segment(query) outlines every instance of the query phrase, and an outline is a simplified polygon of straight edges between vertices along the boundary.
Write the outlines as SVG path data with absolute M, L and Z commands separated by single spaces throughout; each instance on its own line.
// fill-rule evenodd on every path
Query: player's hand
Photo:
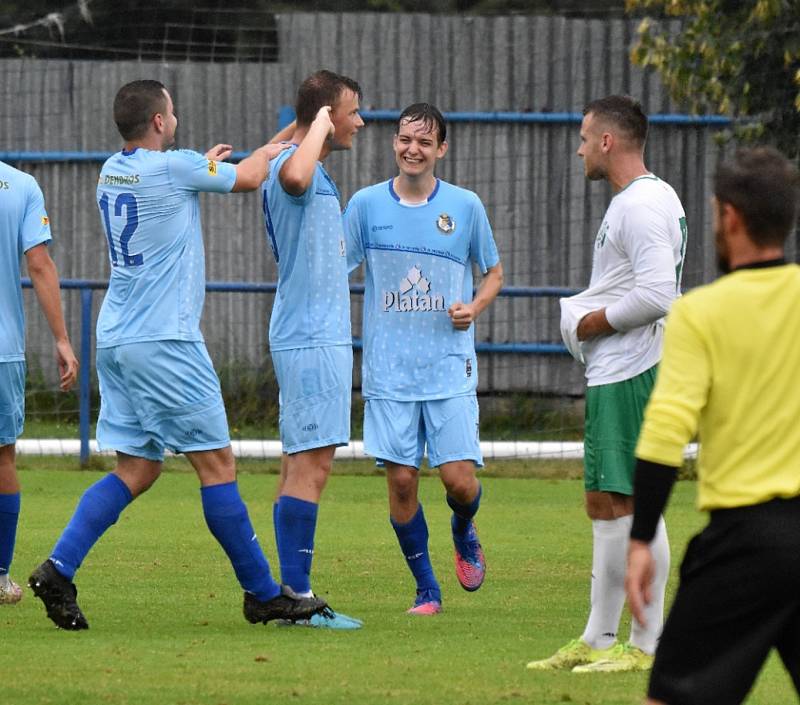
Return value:
M 629 545 L 625 583 L 625 588 L 630 610 L 634 618 L 644 627 L 646 623 L 644 612 L 645 606 L 651 602 L 652 596 L 652 584 L 654 576 L 655 564 L 649 544 L 631 538 Z
M 206 152 L 205 158 L 212 161 L 223 161 L 229 158 L 233 151 L 232 145 L 226 144 L 217 144 Z
M 313 122 L 326 127 L 328 137 L 333 136 L 335 129 L 335 127 L 332 121 L 332 107 L 326 105 L 319 110 Z
M 65 339 L 56 342 L 56 358 L 58 366 L 60 378 L 60 389 L 67 392 L 76 382 L 78 373 L 79 365 L 69 341 Z
M 469 326 L 475 321 L 476 317 L 473 305 L 457 302 L 449 307 L 448 314 L 451 319 L 454 328 L 463 331 L 468 330 Z
M 266 153 L 267 159 L 271 161 L 273 159 L 279 154 L 286 149 L 287 149 L 292 145 L 289 143 L 281 143 L 273 144 L 269 143 L 260 148 Z

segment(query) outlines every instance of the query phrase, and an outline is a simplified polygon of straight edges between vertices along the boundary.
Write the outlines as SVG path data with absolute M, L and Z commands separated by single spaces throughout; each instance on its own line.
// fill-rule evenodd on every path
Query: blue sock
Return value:
M 14 551 L 16 534 L 20 509 L 20 493 L 0 494 L 0 576 L 9 573 Z
M 276 500 L 273 504 L 273 513 L 272 511 L 273 519 L 273 527 L 276 545 L 276 547 L 280 545 L 279 535 L 279 531 L 277 519 L 278 511 L 278 501 Z
M 429 589 L 435 591 L 440 597 L 440 588 L 435 576 L 430 560 L 428 549 L 428 543 L 429 533 L 422 506 L 420 502 L 417 512 L 409 522 L 404 524 L 397 523 L 390 517 L 391 524 L 396 534 L 402 551 L 408 566 L 416 581 L 418 591 Z
M 280 586 L 272 579 L 269 565 L 258 542 L 245 505 L 240 496 L 236 481 L 228 483 L 202 487 L 201 492 L 203 511 L 208 528 L 227 554 L 242 588 L 262 601 L 270 600 L 280 594 Z
M 60 573 L 71 580 L 85 557 L 96 542 L 117 520 L 120 514 L 133 499 L 129 489 L 121 479 L 114 474 L 110 473 L 87 489 L 81 498 L 71 519 L 58 541 L 50 557 Z
M 470 503 L 465 505 L 459 503 L 449 495 L 446 496 L 446 500 L 453 512 L 451 523 L 453 533 L 457 535 L 462 535 L 466 533 L 472 519 L 478 511 L 482 494 L 482 485 L 479 484 L 478 492 L 475 497 Z
M 296 592 L 305 593 L 311 590 L 310 575 L 313 556 L 314 540 L 318 510 L 318 504 L 284 495 L 279 498 L 275 513 L 275 530 L 281 569 L 282 581 Z

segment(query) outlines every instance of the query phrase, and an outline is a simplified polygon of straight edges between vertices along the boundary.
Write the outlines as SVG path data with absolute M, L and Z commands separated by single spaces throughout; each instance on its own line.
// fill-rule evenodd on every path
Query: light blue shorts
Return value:
M 163 459 L 165 449 L 181 452 L 211 450 L 227 447 L 230 443 L 227 421 L 219 383 L 204 343 L 169 340 L 126 344 L 97 350 L 97 368 L 101 397 L 101 407 L 97 427 L 97 440 L 101 449 L 111 449 L 134 456 L 156 461 Z
M 383 399 L 368 399 L 365 404 L 364 431 L 364 448 L 366 453 L 380 460 L 412 467 L 419 468 L 427 445 L 428 462 L 432 468 L 453 461 L 472 460 L 477 467 L 483 467 L 483 462 L 479 440 L 479 409 L 476 395 L 437 400 L 403 402 Z
M 323 447 L 345 445 L 349 442 L 353 359 L 351 345 L 332 346 L 272 351 L 273 364 L 280 391 L 279 397 L 280 407 L 279 425 L 283 451 L 290 454 Z
M 25 383 L 26 367 L 24 361 L 0 362 L 0 446 L 14 444 L 23 431 L 25 402 Z

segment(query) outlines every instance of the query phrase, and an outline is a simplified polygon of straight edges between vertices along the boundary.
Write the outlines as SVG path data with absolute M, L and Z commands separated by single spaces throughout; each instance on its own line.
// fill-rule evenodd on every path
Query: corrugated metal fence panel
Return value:
M 375 14 L 281 14 L 278 22 L 282 52 L 279 64 L 218 64 L 7 60 L 0 62 L 0 83 L 6 101 L 0 112 L 0 144 L 5 150 L 117 150 L 120 143 L 110 112 L 117 87 L 134 78 L 149 77 L 163 81 L 173 94 L 179 119 L 179 145 L 204 150 L 219 141 L 247 150 L 264 142 L 276 130 L 278 107 L 293 101 L 298 81 L 323 66 L 355 77 L 363 87 L 365 108 L 400 108 L 419 99 L 434 102 L 445 111 L 579 111 L 589 99 L 613 92 L 629 92 L 641 97 L 649 112 L 676 111 L 654 75 L 631 66 L 627 55 L 635 30 L 634 22 L 537 17 L 463 17 Z M 584 286 L 589 278 L 592 241 L 611 194 L 605 183 L 587 182 L 578 156 L 578 125 L 454 123 L 449 126 L 449 151 L 439 170 L 440 177 L 477 192 L 487 207 L 510 285 Z M 108 277 L 108 260 L 94 196 L 99 164 L 25 164 L 44 189 L 56 239 L 54 252 L 62 277 L 100 279 Z M 714 259 L 707 236 L 709 179 L 719 153 L 709 128 L 652 126 L 648 147 L 648 165 L 675 187 L 684 202 L 691 229 L 684 284 L 695 285 L 713 277 Z M 275 264 L 265 240 L 259 194 L 202 196 L 209 280 L 271 281 L 276 278 Z M 209 294 L 203 325 L 217 365 L 264 358 L 266 351 L 265 334 L 271 295 Z M 579 394 L 582 389 L 581 368 L 567 359 L 500 356 L 482 359 L 481 388 Z M 476 339 L 496 342 L 559 341 L 558 302 L 554 299 L 501 299 L 479 321 Z M 396 169 L 391 148 L 392 124 L 371 122 L 358 136 L 351 153 L 336 153 L 326 162 L 346 201 L 358 188 L 391 177 Z M 44 325 L 32 326 L 31 350 L 50 350 Z M 77 336 L 78 296 L 68 292 L 70 326 Z M 360 333 L 360 297 L 355 297 L 354 331 Z

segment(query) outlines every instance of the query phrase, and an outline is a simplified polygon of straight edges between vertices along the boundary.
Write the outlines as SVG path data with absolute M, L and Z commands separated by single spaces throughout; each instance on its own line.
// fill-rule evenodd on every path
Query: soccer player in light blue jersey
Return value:
M 20 486 L 16 472 L 15 442 L 23 432 L 25 391 L 25 321 L 20 278 L 20 264 L 24 253 L 29 274 L 40 304 L 56 343 L 56 355 L 62 391 L 70 389 L 76 380 L 78 365 L 70 343 L 63 317 L 57 270 L 48 252 L 51 232 L 42 192 L 34 178 L 0 161 L 0 604 L 16 604 L 22 597 L 22 589 L 8 576 L 13 557 L 20 506 Z
M 441 611 L 441 591 L 428 554 L 428 528 L 418 496 L 418 471 L 426 449 L 430 466 L 438 468 L 452 512 L 451 524 L 457 576 L 464 590 L 476 591 L 484 580 L 486 564 L 473 519 L 479 508 L 482 489 L 475 470 L 483 464 L 479 443 L 477 390 L 478 374 L 473 322 L 496 297 L 503 284 L 503 271 L 487 215 L 477 194 L 437 179 L 433 171 L 447 151 L 446 124 L 440 112 L 428 103 L 410 105 L 401 113 L 393 143 L 399 174 L 394 178 L 356 192 L 344 213 L 349 268 L 353 270 L 365 261 L 364 338 L 362 386 L 365 399 L 364 444 L 366 452 L 383 462 L 386 468 L 391 522 L 408 565 L 416 581 L 416 598 L 409 614 L 432 615 Z M 484 276 L 473 299 L 473 264 Z
M 267 235 L 278 266 L 278 286 L 269 327 L 270 348 L 280 392 L 280 432 L 283 449 L 282 470 L 274 510 L 274 525 L 283 581 L 300 594 L 312 595 L 310 576 L 319 501 L 330 471 L 336 446 L 348 444 L 352 382 L 352 348 L 347 263 L 338 189 L 321 163 L 334 151 L 350 149 L 354 136 L 363 123 L 358 113 L 361 90 L 354 80 L 323 69 L 307 78 L 298 89 L 295 124 L 283 135 L 291 137 L 291 147 L 273 159 L 269 178 L 263 186 L 263 204 Z M 310 626 L 344 629 L 360 628 L 361 622 L 340 613 L 327 618 L 316 616 L 309 621 Z
M 177 123 L 171 98 L 162 83 L 142 79 L 122 86 L 114 100 L 114 119 L 125 142 L 123 150 L 110 157 L 102 167 L 97 188 L 98 205 L 107 240 L 112 273 L 97 325 L 97 366 L 102 404 L 97 429 L 99 446 L 117 451 L 116 469 L 87 490 L 48 559 L 33 572 L 28 583 L 46 607 L 48 616 L 61 628 L 75 630 L 89 628 L 77 602 L 73 576 L 93 545 L 133 499 L 145 492 L 160 476 L 165 448 L 186 454 L 198 475 L 206 524 L 229 558 L 244 592 L 244 616 L 251 623 L 308 617 L 327 608 L 321 599 L 303 598 L 273 580 L 239 492 L 220 387 L 199 328 L 205 292 L 205 270 L 198 192 L 227 192 L 255 191 L 266 177 L 269 160 L 285 148 L 265 144 L 235 166 L 221 162 L 231 154 L 231 145 L 216 145 L 207 154 L 172 149 Z

